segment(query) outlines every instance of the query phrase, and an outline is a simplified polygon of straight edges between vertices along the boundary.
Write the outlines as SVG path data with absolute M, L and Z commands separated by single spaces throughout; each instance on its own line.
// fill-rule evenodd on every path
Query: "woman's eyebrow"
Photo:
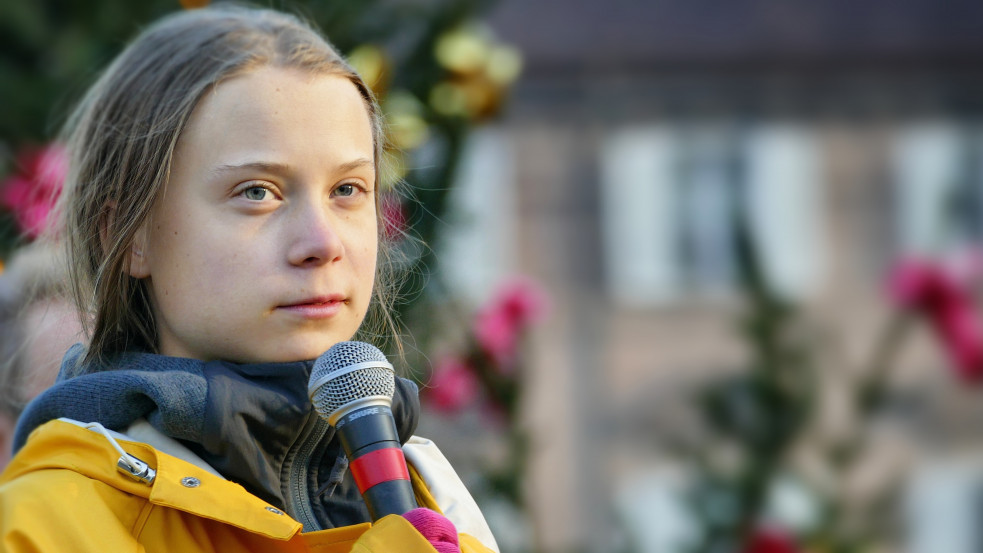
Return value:
M 235 172 L 243 170 L 256 170 L 274 173 L 285 173 L 289 171 L 289 167 L 285 164 L 273 162 L 249 162 L 238 164 L 226 164 L 220 165 L 213 169 L 212 173 L 218 173 Z M 371 167 L 374 169 L 374 161 L 369 158 L 357 158 L 357 159 L 344 163 L 337 167 L 337 172 L 346 172 L 365 167 Z
M 288 166 L 282 163 L 268 162 L 251 162 L 239 164 L 223 164 L 213 169 L 212 173 L 218 173 L 235 172 L 243 170 L 255 170 L 273 173 L 284 173 L 289 170 Z
M 374 161 L 369 158 L 360 158 L 341 164 L 337 169 L 338 172 L 347 172 L 353 170 L 362 168 L 368 166 L 374 168 Z

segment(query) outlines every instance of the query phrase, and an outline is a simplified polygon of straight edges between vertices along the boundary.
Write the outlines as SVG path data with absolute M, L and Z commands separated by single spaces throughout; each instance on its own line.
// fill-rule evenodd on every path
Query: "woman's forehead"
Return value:
M 336 163 L 348 163 L 358 159 L 374 159 L 374 141 L 371 119 L 363 98 L 353 83 L 345 76 L 330 74 L 312 74 L 303 71 L 271 67 L 265 67 L 223 82 L 201 100 L 178 143 L 177 155 L 189 158 L 199 158 L 208 165 L 217 167 L 259 162 L 266 163 L 289 163 L 291 158 L 303 159 L 309 156 L 328 156 Z

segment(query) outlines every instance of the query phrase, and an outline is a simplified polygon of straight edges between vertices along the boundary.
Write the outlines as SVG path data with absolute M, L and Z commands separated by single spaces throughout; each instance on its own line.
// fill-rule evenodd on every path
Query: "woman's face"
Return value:
M 201 100 L 179 141 L 164 194 L 136 236 L 131 254 L 131 275 L 148 280 L 162 354 L 206 360 L 222 359 L 240 362 L 278 362 L 315 358 L 337 342 L 350 339 L 362 322 L 369 304 L 376 267 L 377 229 L 374 193 L 375 172 L 372 127 L 363 99 L 351 81 L 336 75 L 314 75 L 296 70 L 266 67 L 223 82 Z

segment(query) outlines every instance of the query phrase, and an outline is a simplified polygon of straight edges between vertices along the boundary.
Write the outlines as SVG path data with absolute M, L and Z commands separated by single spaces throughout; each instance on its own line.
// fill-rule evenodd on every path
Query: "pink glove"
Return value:
M 418 532 L 424 536 L 439 553 L 461 553 L 456 528 L 450 520 L 434 511 L 426 508 L 416 508 L 402 515 L 413 525 Z

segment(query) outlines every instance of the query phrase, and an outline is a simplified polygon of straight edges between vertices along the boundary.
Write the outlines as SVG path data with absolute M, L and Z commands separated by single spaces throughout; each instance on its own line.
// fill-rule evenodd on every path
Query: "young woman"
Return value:
M 75 298 L 93 322 L 88 348 L 74 347 L 64 359 L 59 383 L 29 405 L 17 429 L 14 460 L 0 478 L 0 537 L 5 551 L 485 551 L 497 548 L 474 502 L 433 443 L 412 436 L 419 413 L 415 385 L 399 378 L 393 409 L 419 504 L 430 509 L 384 518 L 373 525 L 346 466 L 338 440 L 312 432 L 316 416 L 305 393 L 313 358 L 359 332 L 370 309 L 385 309 L 377 202 L 382 135 L 378 110 L 370 90 L 323 38 L 293 17 L 267 10 L 214 8 L 178 13 L 147 29 L 121 54 L 89 92 L 69 123 L 70 172 L 62 208 Z

